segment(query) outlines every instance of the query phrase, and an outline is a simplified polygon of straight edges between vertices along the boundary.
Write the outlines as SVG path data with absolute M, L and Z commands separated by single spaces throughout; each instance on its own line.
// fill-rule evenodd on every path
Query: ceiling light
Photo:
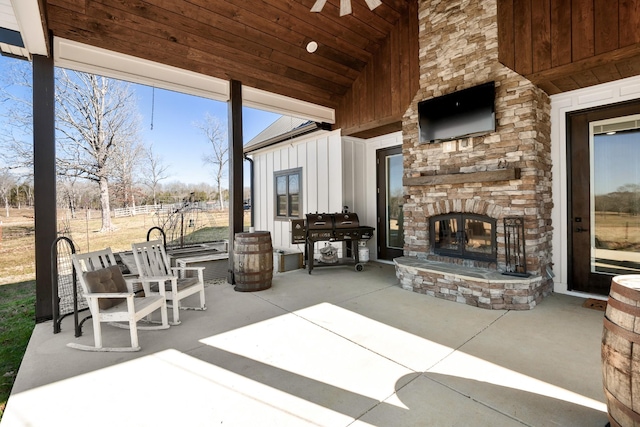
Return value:
M 313 41 L 312 41 L 307 44 L 306 49 L 309 53 L 313 53 L 317 50 L 318 46 L 317 42 Z
M 352 13 L 351 0 L 340 0 L 340 17 Z M 321 12 L 327 0 L 316 0 L 316 2 L 311 9 L 311 12 Z M 370 10 L 374 9 L 382 4 L 381 0 L 365 0 Z

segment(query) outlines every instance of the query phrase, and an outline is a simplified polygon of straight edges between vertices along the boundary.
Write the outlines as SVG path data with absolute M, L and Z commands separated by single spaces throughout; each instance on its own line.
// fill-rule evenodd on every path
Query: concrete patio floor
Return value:
M 51 323 L 36 325 L 2 421 L 3 426 L 308 426 L 605 426 L 607 419 L 602 386 L 600 351 L 603 312 L 582 307 L 583 299 L 553 294 L 531 311 L 490 311 L 406 291 L 398 286 L 393 265 L 369 263 L 360 274 L 347 267 L 315 269 L 310 276 L 303 269 L 274 275 L 272 289 L 248 293 L 235 292 L 229 284 L 207 286 L 207 312 L 181 311 L 182 324 L 163 331 L 140 331 L 140 353 L 87 353 L 65 347 L 72 340 L 92 344 L 91 322 L 86 322 L 82 338 L 73 338 L 72 318 L 64 319 L 63 332 L 54 336 Z M 105 345 L 128 345 L 128 331 L 104 325 Z

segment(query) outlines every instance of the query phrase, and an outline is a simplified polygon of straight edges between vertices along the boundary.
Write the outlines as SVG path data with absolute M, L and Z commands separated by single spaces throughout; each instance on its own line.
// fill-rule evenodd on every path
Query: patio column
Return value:
M 52 306 L 51 247 L 56 237 L 56 175 L 55 152 L 55 87 L 53 54 L 49 57 L 33 55 L 33 129 L 34 175 L 35 201 L 34 207 L 35 227 L 36 304 L 36 323 L 52 319 Z
M 244 217 L 243 205 L 243 134 L 242 129 L 243 125 L 242 114 L 242 83 L 233 79 L 230 83 L 230 96 L 228 112 L 229 144 L 229 228 L 229 254 L 228 283 L 235 284 L 234 271 L 234 237 L 236 233 L 240 233 L 244 231 L 243 217 Z

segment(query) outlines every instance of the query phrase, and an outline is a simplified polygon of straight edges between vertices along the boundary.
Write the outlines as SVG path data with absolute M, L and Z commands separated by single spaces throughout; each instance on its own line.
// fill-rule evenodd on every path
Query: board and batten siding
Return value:
M 340 131 L 321 131 L 251 153 L 254 163 L 254 189 L 255 229 L 270 231 L 274 248 L 289 248 L 304 251 L 303 245 L 292 245 L 290 221 L 276 220 L 275 216 L 274 173 L 288 169 L 302 168 L 302 219 L 306 213 L 341 211 L 343 206 L 343 152 Z
M 377 260 L 377 235 L 379 226 L 378 222 L 377 201 L 377 173 L 376 158 L 378 150 L 402 145 L 402 132 L 394 132 L 389 134 L 367 139 L 362 139 L 350 137 L 343 137 L 343 150 L 344 196 L 345 204 L 353 212 L 357 213 L 361 225 L 373 226 L 375 228 L 374 237 L 367 243 L 371 260 Z
M 343 140 L 343 201 L 343 205 L 348 207 L 349 211 L 357 213 L 360 221 L 363 221 L 362 216 L 366 208 L 366 189 L 367 185 L 366 178 L 366 166 L 365 162 L 366 154 L 366 140 L 346 137 Z
M 251 153 L 254 163 L 254 186 L 255 229 L 271 231 L 273 248 L 305 251 L 303 245 L 291 245 L 290 222 L 275 220 L 274 172 L 302 167 L 302 214 L 320 212 L 332 213 L 342 211 L 344 206 L 348 206 L 349 210 L 358 214 L 360 224 L 378 228 L 377 216 L 376 153 L 379 149 L 402 145 L 402 132 L 397 132 L 369 139 L 342 137 L 339 129 L 331 132 L 321 131 Z M 368 242 L 371 260 L 377 259 L 376 236 Z M 320 242 L 316 246 L 316 250 L 325 242 Z M 335 245 L 342 249 L 341 243 Z

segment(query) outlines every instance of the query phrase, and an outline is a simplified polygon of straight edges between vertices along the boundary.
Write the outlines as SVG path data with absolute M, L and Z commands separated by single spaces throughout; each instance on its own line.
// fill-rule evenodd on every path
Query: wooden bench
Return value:
M 228 268 L 228 253 L 224 253 L 213 253 L 176 258 L 176 265 L 179 267 L 205 267 L 204 274 L 204 281 L 223 278 L 227 278 Z

